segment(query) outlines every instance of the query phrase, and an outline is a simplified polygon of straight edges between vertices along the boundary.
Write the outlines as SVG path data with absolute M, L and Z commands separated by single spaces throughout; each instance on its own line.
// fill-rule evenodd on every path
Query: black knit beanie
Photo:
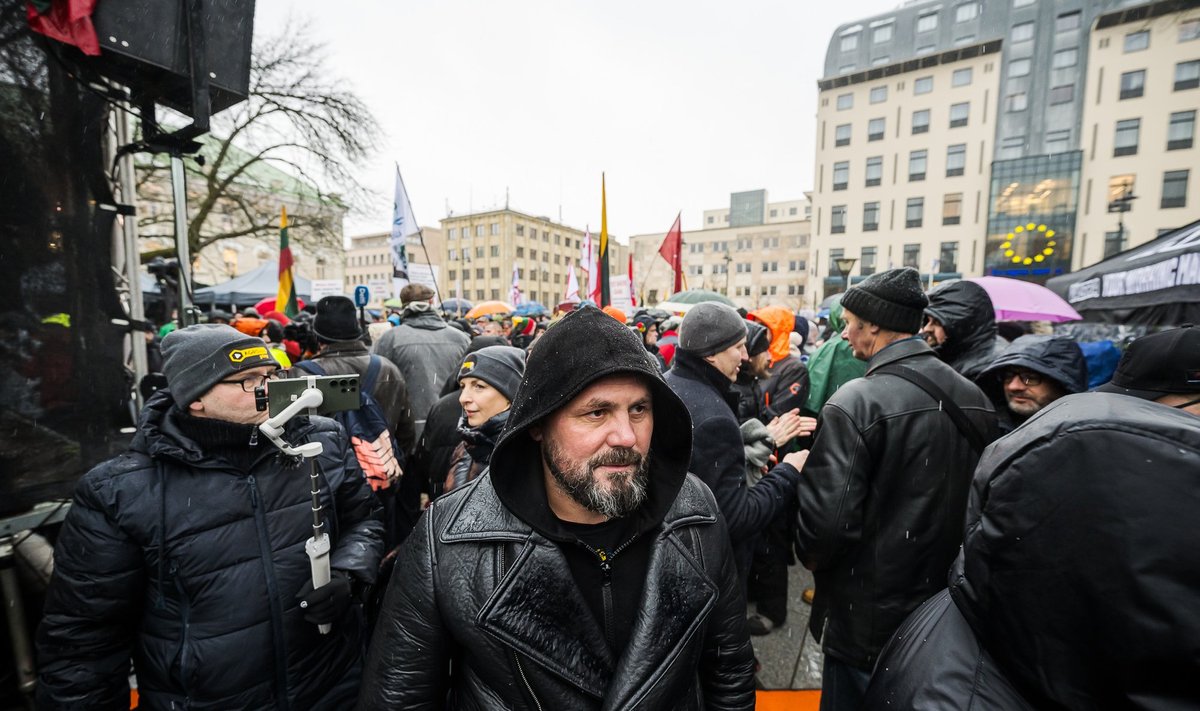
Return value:
M 844 309 L 863 319 L 886 329 L 900 333 L 915 334 L 921 329 L 924 309 L 928 304 L 928 299 L 923 291 L 919 274 L 914 268 L 904 267 L 874 274 L 850 289 L 842 296 L 841 305 Z
M 699 357 L 713 355 L 733 346 L 747 338 L 746 320 L 742 318 L 734 308 L 717 302 L 703 302 L 692 307 L 684 317 L 679 329 L 679 339 L 678 348 Z
M 461 364 L 457 377 L 458 381 L 468 377 L 478 378 L 498 390 L 507 400 L 512 401 L 519 386 L 524 372 L 525 352 L 512 346 L 495 345 L 485 347 L 466 356 Z

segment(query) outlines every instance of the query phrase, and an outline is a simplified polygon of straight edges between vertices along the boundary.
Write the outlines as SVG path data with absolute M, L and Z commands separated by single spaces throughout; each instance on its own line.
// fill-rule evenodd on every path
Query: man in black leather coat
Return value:
M 255 410 L 255 389 L 279 369 L 262 339 L 247 337 L 227 325 L 205 324 L 174 331 L 163 339 L 164 372 L 169 386 L 148 400 L 130 451 L 99 465 L 81 479 L 55 549 L 55 566 L 38 635 L 39 709 L 128 709 L 131 657 L 142 709 L 341 709 L 353 703 L 362 666 L 361 609 L 354 601 L 355 590 L 374 582 L 382 552 L 382 528 L 378 507 L 341 426 L 325 417 L 298 418 L 287 424 L 286 442 L 322 442 L 324 452 L 317 458 L 331 539 L 332 582 L 313 591 L 306 542 L 313 533 L 308 468 L 285 456 L 257 430 L 268 413 Z M 320 634 L 318 624 L 332 624 L 329 634 Z
M 879 272 L 845 293 L 842 302 L 846 327 L 843 334 L 858 359 L 868 361 L 867 375 L 842 386 L 822 408 L 817 440 L 800 476 L 798 545 L 803 563 L 815 573 L 815 595 L 810 630 L 822 642 L 825 655 L 821 709 L 858 709 L 876 657 L 893 632 L 911 611 L 941 588 L 961 540 L 971 474 L 980 455 L 949 413 L 947 405 L 912 380 L 925 378 L 961 409 L 966 425 L 990 441 L 996 416 L 984 393 L 940 360 L 918 334 L 926 301 L 917 271 L 907 268 Z
M 687 471 L 692 435 L 686 409 L 662 379 L 656 364 L 633 332 L 597 309 L 580 309 L 551 327 L 531 353 L 505 430 L 495 448 L 489 470 L 468 485 L 435 500 L 405 544 L 372 641 L 359 708 L 582 709 L 749 709 L 754 707 L 753 658 L 745 625 L 745 605 L 724 525 L 710 491 Z

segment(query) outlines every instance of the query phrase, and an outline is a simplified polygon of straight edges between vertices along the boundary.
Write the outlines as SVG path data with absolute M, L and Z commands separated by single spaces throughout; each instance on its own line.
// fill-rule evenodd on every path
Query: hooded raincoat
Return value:
M 957 281 L 940 286 L 929 293 L 929 304 L 925 311 L 926 315 L 934 318 L 942 325 L 947 335 L 945 342 L 934 348 L 940 358 L 969 380 L 975 381 L 1008 344 L 997 333 L 994 307 L 986 291 L 979 285 L 970 281 Z
M 771 336 L 769 350 L 772 361 L 770 375 L 764 384 L 765 409 L 763 415 L 764 421 L 769 421 L 775 417 L 804 405 L 808 397 L 810 382 L 808 370 L 800 357 L 790 353 L 790 338 L 795 322 L 795 315 L 784 306 L 767 306 L 750 313 L 749 318 L 760 322 L 769 329 Z
M 1159 404 L 1116 394 L 1086 393 L 1062 398 L 1035 415 L 1023 427 L 992 445 L 980 462 L 973 484 L 963 548 L 949 575 L 949 587 L 913 613 L 882 652 L 863 708 L 1002 711 L 1042 709 L 1194 709 L 1200 699 L 1200 604 L 1200 552 L 1192 522 L 1200 502 L 1200 418 Z

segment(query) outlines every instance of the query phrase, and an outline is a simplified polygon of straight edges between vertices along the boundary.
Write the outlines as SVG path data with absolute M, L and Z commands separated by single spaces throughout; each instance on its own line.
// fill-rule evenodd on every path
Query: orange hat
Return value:
M 259 337 L 268 324 L 267 319 L 259 319 L 242 317 L 234 320 L 231 325 L 240 332 L 250 336 Z
M 627 324 L 627 319 L 625 313 L 621 310 L 611 305 L 603 307 L 602 311 L 623 324 Z

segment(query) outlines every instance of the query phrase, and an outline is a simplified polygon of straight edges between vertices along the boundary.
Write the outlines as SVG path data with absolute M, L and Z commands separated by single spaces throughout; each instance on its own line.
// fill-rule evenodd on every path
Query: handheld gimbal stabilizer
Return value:
M 304 458 L 308 463 L 311 489 L 313 520 L 313 536 L 306 542 L 305 549 L 310 559 L 314 590 L 330 583 L 330 557 L 331 543 L 321 515 L 320 484 L 315 460 L 323 451 L 322 442 L 309 442 L 297 445 L 290 444 L 282 439 L 287 422 L 297 415 L 328 414 L 345 410 L 357 409 L 360 405 L 358 375 L 336 375 L 332 376 L 308 376 L 271 381 L 269 387 L 256 389 L 256 406 L 261 411 L 269 408 L 271 417 L 259 426 L 260 431 L 285 454 Z M 332 625 L 321 624 L 318 631 L 327 635 Z

